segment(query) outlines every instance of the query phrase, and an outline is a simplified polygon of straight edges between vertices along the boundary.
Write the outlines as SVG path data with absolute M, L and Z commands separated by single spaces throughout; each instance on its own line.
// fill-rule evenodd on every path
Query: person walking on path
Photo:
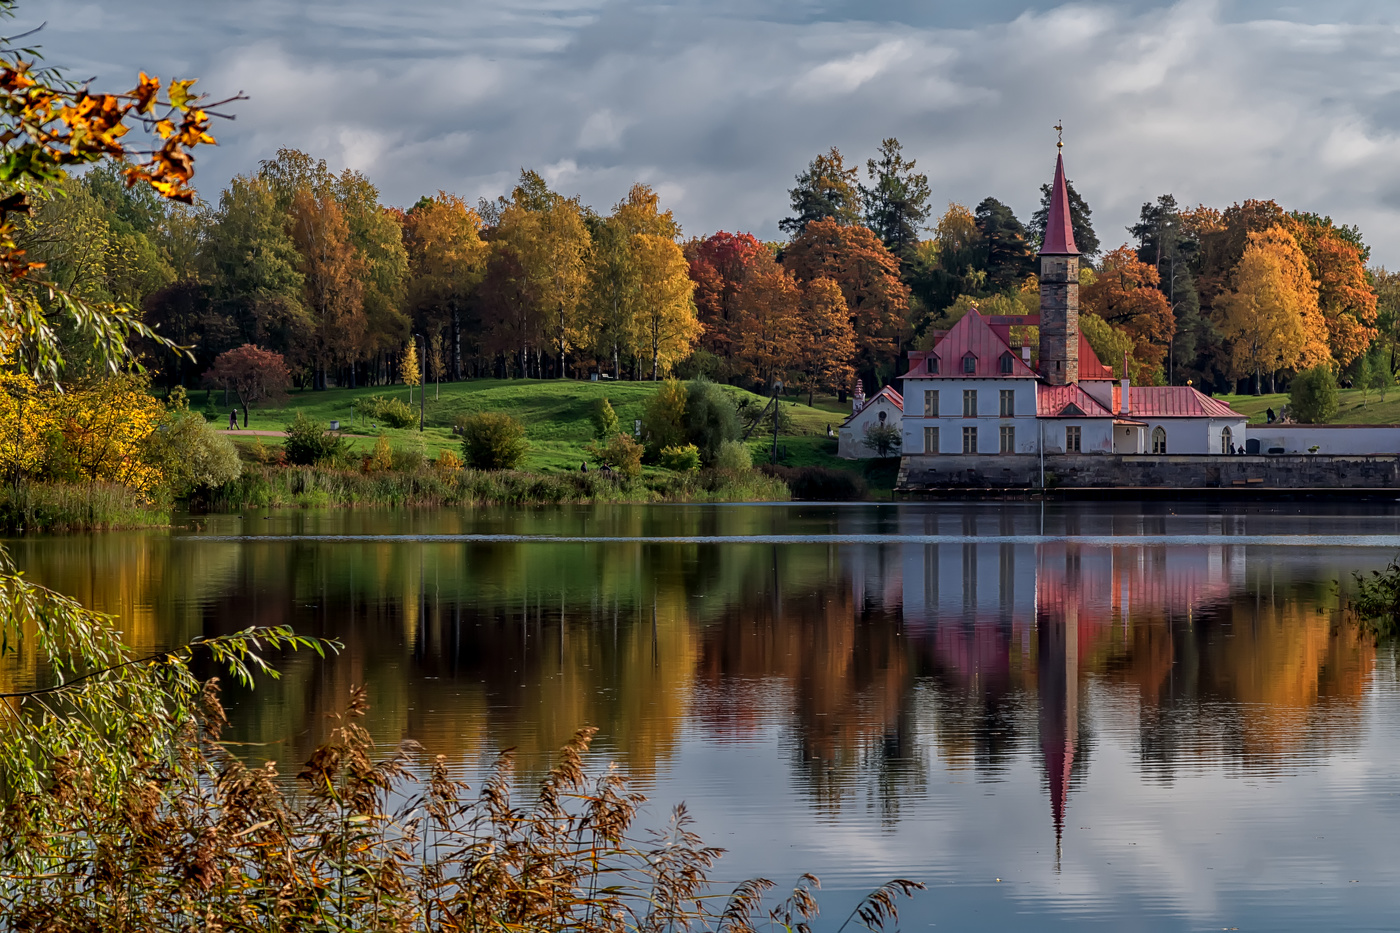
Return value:
M 229 420 L 229 430 L 231 431 L 237 429 L 237 409 L 230 411 Z

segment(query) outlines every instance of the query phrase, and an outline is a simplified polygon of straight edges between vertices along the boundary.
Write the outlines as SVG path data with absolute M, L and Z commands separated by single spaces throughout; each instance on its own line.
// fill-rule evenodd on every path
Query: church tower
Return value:
M 1040 363 L 1042 374 L 1050 385 L 1076 384 L 1079 379 L 1079 253 L 1074 240 L 1062 154 L 1058 154 L 1046 228 L 1040 254 Z

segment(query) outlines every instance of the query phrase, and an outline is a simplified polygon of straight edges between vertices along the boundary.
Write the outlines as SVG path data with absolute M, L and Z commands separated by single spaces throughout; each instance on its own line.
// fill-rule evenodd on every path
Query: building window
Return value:
M 939 427 L 924 427 L 924 452 L 927 454 L 934 454 L 939 453 Z
M 924 417 L 939 417 L 939 394 L 937 390 L 926 390 L 924 393 Z
M 974 374 L 976 371 L 976 357 L 971 353 L 967 353 L 962 360 L 962 372 L 965 374 Z
M 962 452 L 965 454 L 974 454 L 978 452 L 977 439 L 977 427 L 967 426 L 962 428 Z
M 939 358 L 936 356 L 929 356 L 926 360 L 926 371 L 931 374 L 937 374 L 939 371 Z
M 1066 452 L 1072 452 L 1077 453 L 1082 452 L 1081 426 L 1067 426 L 1065 430 L 1066 445 Z
M 1000 399 L 1000 417 L 1010 417 L 1014 416 L 1014 408 L 1015 390 L 1000 390 L 999 401 Z
M 1003 354 L 1000 359 L 1000 370 L 1001 374 L 1009 374 L 1013 372 L 1014 358 L 1010 352 Z
M 1010 454 L 1015 452 L 1015 430 L 1014 426 L 1002 426 L 999 431 L 1000 447 L 1001 454 Z
M 1221 454 L 1227 454 L 1234 453 L 1232 441 L 1232 430 L 1227 426 L 1222 429 L 1221 436 Z
M 1167 454 L 1167 440 L 1166 433 L 1163 427 L 1159 426 L 1152 431 L 1152 454 Z
M 977 417 L 977 390 L 963 390 L 963 417 Z

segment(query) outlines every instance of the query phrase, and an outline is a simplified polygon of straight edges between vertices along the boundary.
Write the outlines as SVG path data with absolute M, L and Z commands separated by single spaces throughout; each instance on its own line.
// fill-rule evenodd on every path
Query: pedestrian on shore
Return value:
M 237 409 L 230 411 L 229 420 L 229 430 L 231 431 L 237 429 Z

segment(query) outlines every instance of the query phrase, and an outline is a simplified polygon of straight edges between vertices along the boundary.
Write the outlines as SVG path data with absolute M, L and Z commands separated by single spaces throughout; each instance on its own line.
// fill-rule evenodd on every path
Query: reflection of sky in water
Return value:
M 502 513 L 262 513 L 205 519 L 173 534 L 32 539 L 15 545 L 16 560 L 37 578 L 126 617 L 134 641 L 152 646 L 260 622 L 342 638 L 347 651 L 329 663 L 287 658 L 284 681 L 237 700 L 236 728 L 293 771 L 353 683 L 371 686 L 371 729 L 382 742 L 414 737 L 475 769 L 497 747 L 517 745 L 526 768 L 539 767 L 577 724 L 600 725 L 599 756 L 621 759 L 660 808 L 684 799 L 708 841 L 731 849 L 719 868 L 726 880 L 761 874 L 785 884 L 807 869 L 823 877 L 829 922 L 860 891 L 896 875 L 931 885 L 904 912 L 904 928 L 1390 929 L 1400 898 L 1388 881 L 1400 851 L 1400 714 L 1393 654 L 1379 655 L 1345 623 L 1340 607 L 1352 571 L 1381 567 L 1400 544 L 1400 513 L 1392 505 L 1220 508 L 1166 504 L 1016 504 L 589 508 Z

